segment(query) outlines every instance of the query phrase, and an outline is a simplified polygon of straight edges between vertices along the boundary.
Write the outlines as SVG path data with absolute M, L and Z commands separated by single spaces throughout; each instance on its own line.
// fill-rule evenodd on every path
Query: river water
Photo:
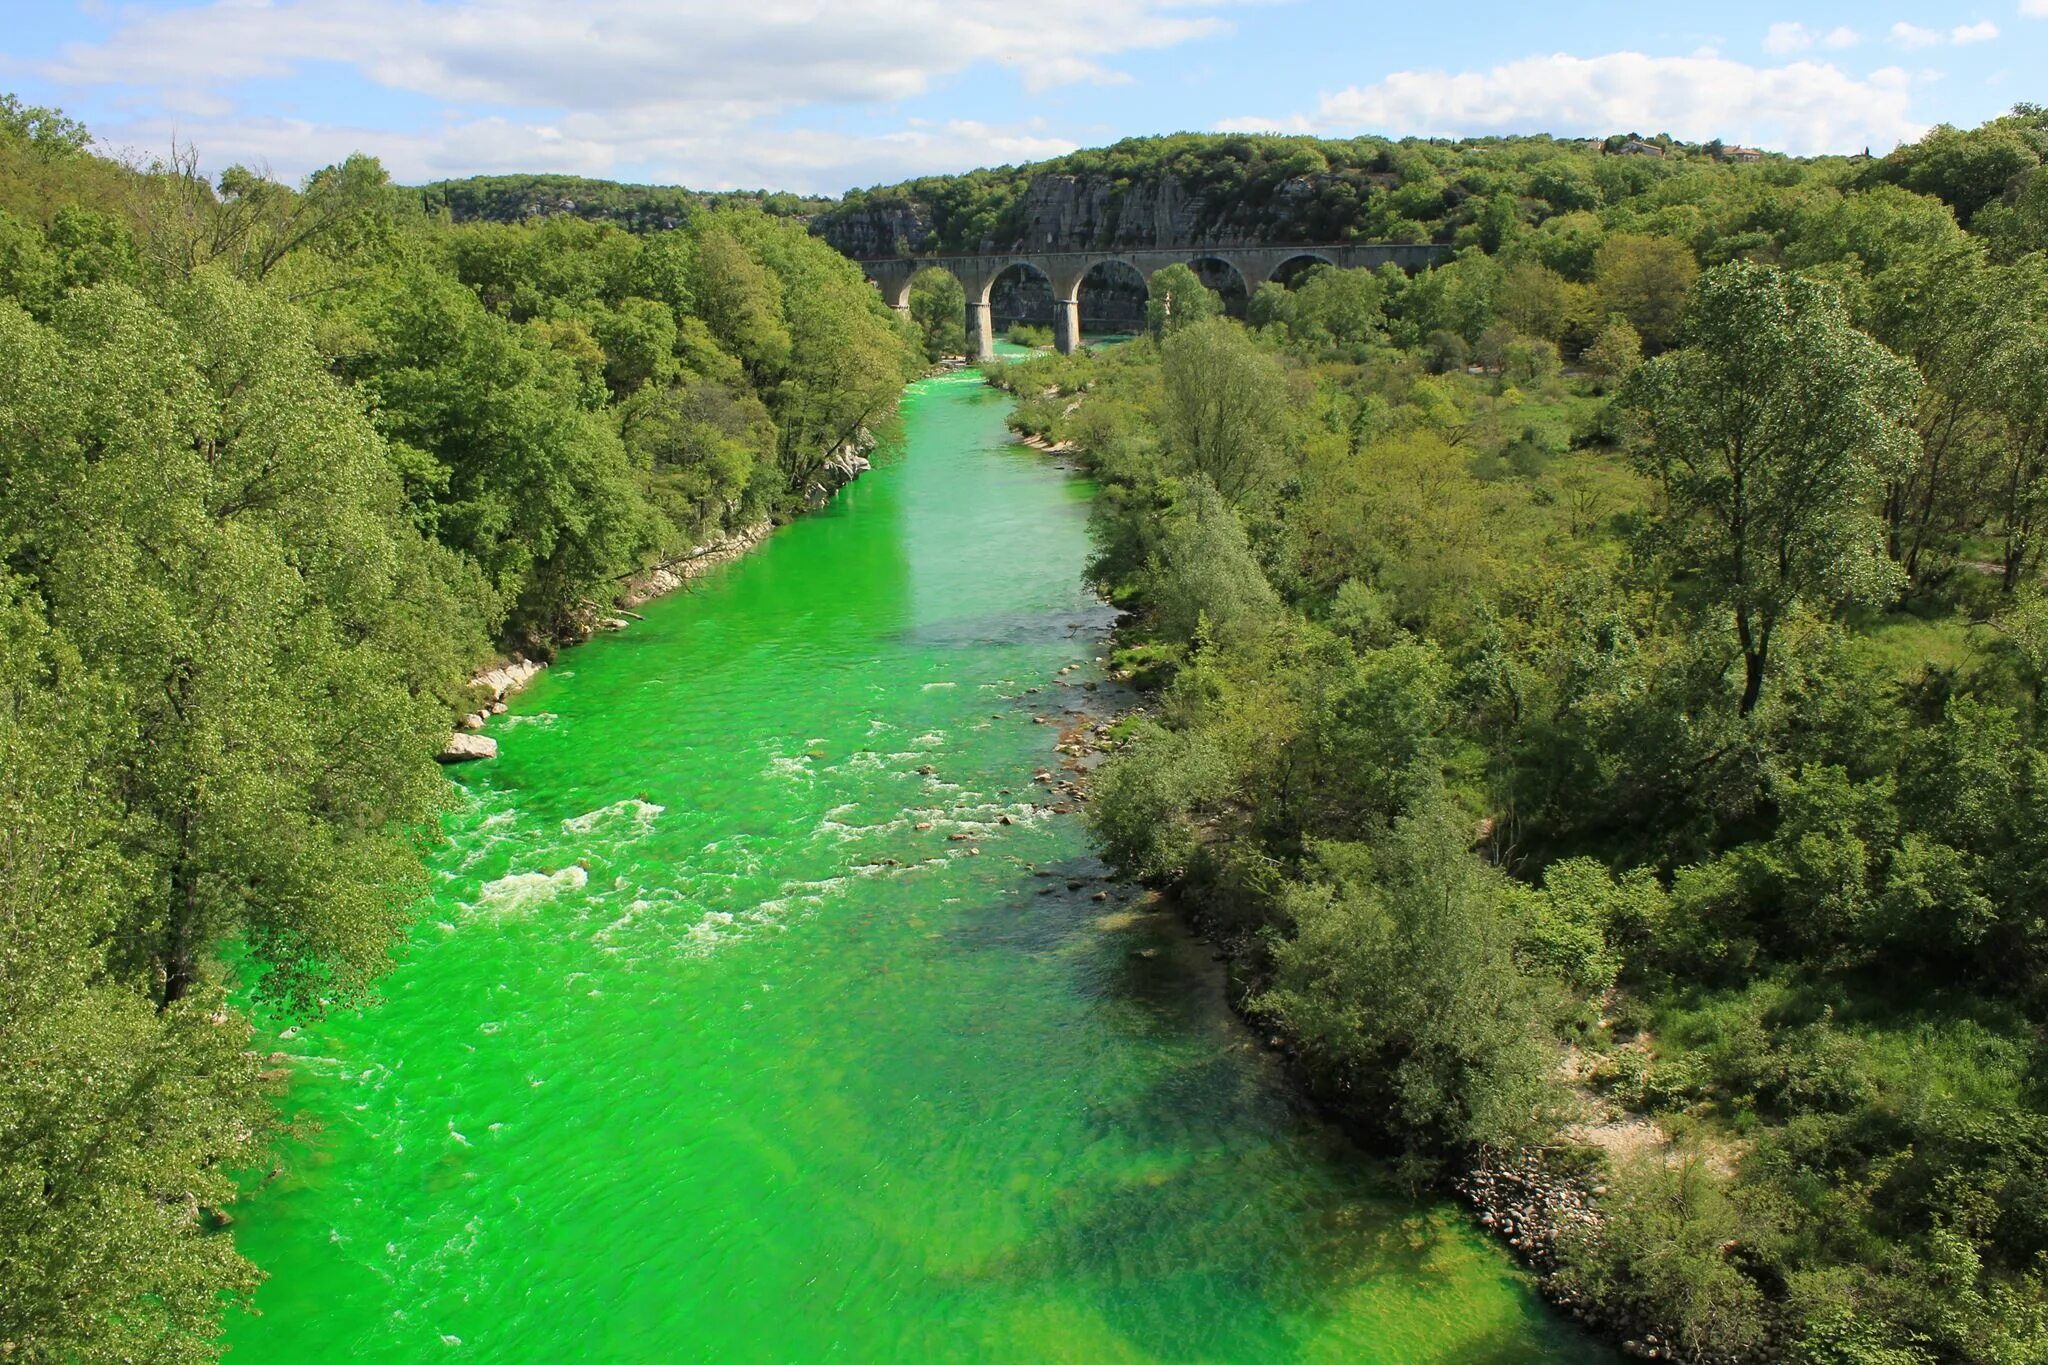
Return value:
M 1097 880 L 1083 827 L 1032 774 L 1056 766 L 1057 723 L 1088 699 L 1105 613 L 1080 586 L 1089 487 L 1006 437 L 1005 400 L 967 373 L 922 380 L 906 397 L 902 448 L 825 510 L 783 530 L 760 552 L 647 609 L 645 623 L 569 653 L 493 724 L 501 757 L 469 768 L 426 913 L 380 1004 L 294 1031 L 292 1108 L 312 1130 L 238 1212 L 240 1246 L 272 1276 L 228 1333 L 235 1361 L 717 1361 L 910 1360 L 1515 1362 L 1585 1360 L 1591 1349 L 1546 1314 L 1521 1275 L 1449 1206 L 1406 1197 L 1294 1098 L 1276 1066 L 1224 1009 L 1209 954 L 1143 901 Z

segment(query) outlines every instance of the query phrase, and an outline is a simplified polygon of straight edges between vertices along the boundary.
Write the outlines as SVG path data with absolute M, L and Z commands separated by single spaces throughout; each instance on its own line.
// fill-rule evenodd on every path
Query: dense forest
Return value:
M 1590 1195 L 1599 1218 L 1518 1230 L 1562 1298 L 1665 1358 L 1905 1364 L 2048 1361 L 2048 594 L 2041 579 L 2048 448 L 2048 114 L 2029 106 L 1971 132 L 1942 128 L 1876 162 L 1566 156 L 1538 141 L 1402 145 L 1415 173 L 1374 202 L 1465 250 L 1421 277 L 1319 269 L 1289 288 L 1262 286 L 1239 324 L 1185 271 L 1147 336 L 1100 353 L 1006 363 L 991 378 L 1021 395 L 1014 426 L 1081 451 L 1100 479 L 1094 576 L 1129 614 L 1115 662 L 1158 694 L 1094 784 L 1093 822 L 1114 863 L 1171 891 L 1234 950 L 1244 1009 L 1278 1034 L 1315 1090 L 1424 1180 L 1540 1165 Z M 1356 145 L 1203 140 L 1186 155 L 1243 145 L 1342 158 Z M 1257 158 L 1202 172 L 1268 184 Z M 1003 179 L 964 177 L 962 202 Z
M 476 704 L 467 678 L 502 647 L 541 651 L 578 633 L 640 569 L 815 499 L 823 460 L 886 415 L 922 356 L 859 272 L 798 226 L 743 205 L 678 203 L 680 227 L 642 236 L 568 216 L 523 225 L 453 224 L 359 156 L 291 188 L 236 167 L 209 181 L 188 154 L 140 167 L 94 157 L 86 130 L 57 112 L 0 97 L 0 712 L 0 1359 L 20 1362 L 210 1359 L 224 1305 L 245 1298 L 260 1273 L 237 1255 L 223 1210 L 276 1133 L 282 1075 L 254 1053 L 240 1001 L 308 1011 L 362 1002 L 402 941 L 447 788 L 433 762 L 455 714 Z

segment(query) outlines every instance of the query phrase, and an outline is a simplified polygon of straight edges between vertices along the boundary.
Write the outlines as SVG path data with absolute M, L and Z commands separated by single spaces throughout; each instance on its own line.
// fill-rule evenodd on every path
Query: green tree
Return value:
M 1198 275 L 1187 265 L 1175 264 L 1155 272 L 1148 282 L 1147 328 L 1154 337 L 1160 337 L 1222 314 L 1223 308 L 1220 295 L 1203 285 Z
M 128 737 L 120 680 L 88 667 L 28 598 L 0 585 L 0 908 L 0 1181 L 0 1342 L 13 1360 L 212 1360 L 224 1296 L 244 1299 L 258 1277 L 204 1212 L 234 1200 L 233 1170 L 255 1160 L 273 1124 L 245 1024 L 227 1014 L 213 991 L 159 1011 L 147 976 L 112 931 L 132 918 L 132 898 L 148 886 L 149 868 L 121 845 L 119 768 Z
M 1695 255 L 1684 243 L 1664 237 L 1626 234 L 1607 238 L 1594 256 L 1595 289 L 1601 314 L 1621 314 L 1637 331 L 1645 348 L 1653 351 L 1664 349 L 1677 340 L 1690 289 L 1699 272 Z
M 1533 1012 L 1528 986 L 1516 965 L 1504 907 L 1505 881 L 1470 854 L 1471 823 L 1439 794 L 1397 823 L 1390 834 L 1372 845 L 1318 845 L 1313 880 L 1288 892 L 1283 910 L 1293 932 L 1275 945 L 1273 983 L 1254 1006 L 1287 1028 L 1343 1087 L 1348 1103 L 1420 1151 L 1453 1151 L 1479 1145 L 1512 1146 L 1528 1135 L 1545 1105 L 1544 1054 L 1531 1027 Z
M 1661 482 L 1666 502 L 1662 520 L 1681 564 L 1697 577 L 1709 601 L 1732 614 L 1744 667 L 1740 712 L 1749 715 L 1762 695 L 1778 626 L 1801 604 L 1883 600 L 1896 581 L 1883 556 L 1882 523 L 1872 505 L 1885 480 L 1899 476 L 1915 457 L 1911 413 L 1919 382 L 1911 367 L 1851 326 L 1837 294 L 1818 283 L 1772 267 L 1733 262 L 1709 273 L 1692 293 L 1683 349 L 1645 364 L 1630 377 L 1619 400 L 1645 433 L 1639 464 Z
M 1266 486 L 1276 475 L 1284 441 L 1288 382 L 1284 367 L 1236 323 L 1217 317 L 1176 327 L 1161 347 L 1165 405 L 1164 431 L 1168 452 L 1190 471 L 1202 475 L 1229 503 L 1238 504 Z
M 1582 358 L 1588 369 L 1606 381 L 1625 381 L 1642 361 L 1642 345 L 1640 336 L 1627 318 L 1619 314 L 1612 314 Z
M 1273 623 L 1280 604 L 1252 554 L 1240 519 L 1204 477 L 1195 479 L 1182 504 L 1164 521 L 1158 551 L 1149 573 L 1149 595 L 1160 630 L 1171 639 L 1190 642 L 1206 627 L 1217 640 L 1236 641 Z
M 932 362 L 949 355 L 964 355 L 966 350 L 965 315 L 965 293 L 956 276 L 950 271 L 935 267 L 919 271 L 911 281 L 909 291 L 910 315 L 922 341 L 926 358 Z
M 588 388 L 574 357 L 488 313 L 470 290 L 443 274 L 414 270 L 394 274 L 364 301 L 362 317 L 371 342 L 349 365 L 349 373 L 377 400 L 377 422 L 402 453 L 413 503 L 444 544 L 473 559 L 498 594 L 512 629 L 545 636 L 569 624 L 579 609 L 634 567 L 636 553 L 651 533 L 613 423 L 587 407 Z
M 0 93 L 0 139 L 12 141 L 27 148 L 36 156 L 45 160 L 78 155 L 88 149 L 93 139 L 86 125 L 63 114 L 62 110 L 52 107 L 26 104 L 12 93 Z

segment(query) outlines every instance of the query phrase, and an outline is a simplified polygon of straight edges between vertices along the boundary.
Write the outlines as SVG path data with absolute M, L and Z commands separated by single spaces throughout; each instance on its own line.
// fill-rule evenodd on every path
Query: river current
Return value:
M 307 1130 L 237 1212 L 240 1245 L 271 1277 L 228 1333 L 234 1361 L 1202 1361 L 1507 1362 L 1584 1360 L 1596 1353 L 1544 1311 L 1523 1275 L 1449 1205 L 1406 1195 L 1295 1097 L 1271 1056 L 1226 1012 L 1211 955 L 1141 898 L 1101 880 L 1083 828 L 1033 772 L 1058 769 L 1057 731 L 1093 698 L 1106 613 L 1081 585 L 1089 486 L 1005 433 L 1006 400 L 967 372 L 922 380 L 906 395 L 901 445 L 828 508 L 783 530 L 756 554 L 646 608 L 643 624 L 569 652 L 492 725 L 501 757 L 465 769 L 429 905 L 378 1005 L 287 1030 L 295 1075 L 288 1105 Z

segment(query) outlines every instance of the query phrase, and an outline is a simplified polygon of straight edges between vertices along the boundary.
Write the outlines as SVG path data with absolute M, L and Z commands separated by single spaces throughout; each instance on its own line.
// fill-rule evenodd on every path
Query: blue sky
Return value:
M 243 161 L 290 179 L 359 149 L 379 156 L 400 180 L 507 171 L 556 171 L 711 188 L 764 186 L 825 193 L 907 176 L 1036 158 L 1133 134 L 1218 129 L 1441 135 L 1525 130 L 1573 135 L 1662 131 L 1801 152 L 1884 150 L 1940 121 L 1974 125 L 2022 100 L 2048 102 L 2048 0 L 1901 0 L 1873 5 L 1791 0 L 1692 6 L 1376 3 L 1324 0 L 310 0 L 0 0 L 0 87 L 84 117 L 111 150 L 147 156 L 190 141 L 212 169 Z

